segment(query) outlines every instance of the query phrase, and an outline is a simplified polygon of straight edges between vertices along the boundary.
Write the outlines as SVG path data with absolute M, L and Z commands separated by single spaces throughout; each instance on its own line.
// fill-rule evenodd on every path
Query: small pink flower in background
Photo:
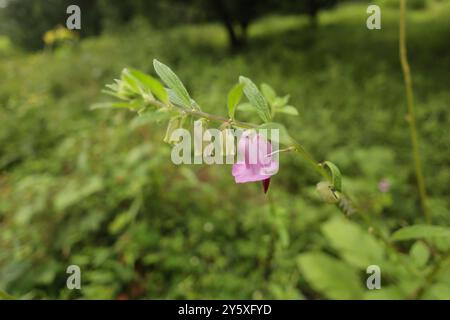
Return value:
M 378 188 L 380 192 L 385 193 L 389 192 L 391 186 L 390 182 L 386 179 L 381 179 L 378 184 Z
M 235 178 L 235 183 L 245 183 L 258 181 L 262 181 L 265 193 L 267 193 L 270 182 L 270 177 L 278 172 L 279 165 L 278 162 L 278 158 L 272 154 L 272 146 L 270 142 L 265 139 L 265 137 L 253 131 L 245 131 L 242 135 L 238 143 L 238 162 L 232 166 L 232 174 Z

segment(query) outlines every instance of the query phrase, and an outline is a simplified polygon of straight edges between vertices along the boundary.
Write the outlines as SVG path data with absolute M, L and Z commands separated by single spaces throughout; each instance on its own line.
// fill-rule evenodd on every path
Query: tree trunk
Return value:
M 310 26 L 313 28 L 316 28 L 318 23 L 317 20 L 318 8 L 319 10 L 318 1 L 316 0 L 307 0 L 306 3 L 306 7 L 307 13 L 309 17 L 310 22 Z
M 231 15 L 230 15 L 225 6 L 223 0 L 215 0 L 213 1 L 214 7 L 218 16 L 221 20 L 227 31 L 228 36 L 231 49 L 234 51 L 241 47 L 242 43 L 242 42 L 235 29 Z
M 245 45 L 247 43 L 248 33 L 249 20 L 244 20 L 240 22 L 240 39 L 241 45 Z

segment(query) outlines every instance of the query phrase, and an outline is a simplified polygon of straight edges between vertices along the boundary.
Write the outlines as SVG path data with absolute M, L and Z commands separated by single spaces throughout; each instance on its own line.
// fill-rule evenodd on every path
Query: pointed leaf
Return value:
M 240 75 L 239 82 L 244 84 L 244 93 L 249 101 L 255 108 L 260 118 L 265 122 L 270 122 L 271 118 L 271 114 L 269 106 L 266 100 L 257 87 L 250 79 Z
M 191 99 L 185 87 L 181 81 L 175 73 L 167 66 L 155 59 L 153 62 L 155 70 L 158 75 L 162 80 L 173 92 L 178 98 L 181 103 L 182 101 L 182 106 L 187 107 L 191 107 Z
M 261 91 L 263 95 L 270 104 L 273 104 L 277 96 L 275 90 L 269 85 L 265 83 L 261 84 Z
M 289 102 L 290 96 L 291 95 L 287 95 L 283 97 L 276 97 L 273 102 L 273 107 L 277 109 L 277 108 L 281 108 L 285 106 Z
M 138 81 L 132 76 L 130 74 L 129 70 L 125 68 L 122 72 L 121 77 L 122 80 L 124 85 L 135 94 L 141 94 L 141 92 Z
M 170 103 L 182 109 L 185 109 L 191 107 L 187 105 L 186 105 L 173 90 L 166 88 L 166 92 L 167 92 Z
M 331 173 L 332 179 L 332 181 L 331 181 L 336 191 L 342 192 L 342 179 L 340 171 L 336 165 L 329 161 L 325 161 L 323 164 L 324 167 L 328 168 Z
M 407 240 L 425 238 L 423 239 L 432 238 L 450 238 L 450 228 L 445 227 L 441 226 L 427 225 L 413 225 L 411 226 L 405 227 L 401 229 L 396 231 L 392 236 L 392 240 Z
M 235 111 L 237 110 L 245 112 L 256 112 L 255 108 L 250 103 L 246 102 L 244 103 L 242 103 L 237 106 Z
M 240 101 L 242 97 L 243 93 L 244 84 L 240 83 L 234 86 L 230 91 L 228 95 L 228 114 L 231 119 L 234 119 L 235 111 L 236 108 Z
M 168 95 L 164 87 L 160 82 L 149 75 L 134 69 L 129 69 L 130 74 L 135 78 L 146 88 L 156 96 L 159 100 L 165 104 L 169 104 L 169 100 Z
M 298 110 L 294 107 L 290 105 L 279 108 L 279 109 L 276 110 L 277 113 L 282 113 L 290 115 L 298 116 L 299 115 Z

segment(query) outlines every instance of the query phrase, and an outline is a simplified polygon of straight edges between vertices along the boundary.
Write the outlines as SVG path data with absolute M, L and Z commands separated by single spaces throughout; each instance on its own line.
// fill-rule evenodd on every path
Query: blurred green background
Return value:
M 18 298 L 109 299 L 175 298 L 180 299 L 373 299 L 450 299 L 450 275 L 448 261 L 442 259 L 450 248 L 450 238 L 383 243 L 363 222 L 368 218 L 388 238 L 395 229 L 424 221 L 419 204 L 409 141 L 403 80 L 398 55 L 398 0 L 374 1 L 382 7 L 382 30 L 367 30 L 367 1 L 173 1 L 41 1 L 1 0 L 0 5 L 0 289 Z M 100 93 L 105 83 L 111 83 L 124 67 L 132 67 L 154 74 L 152 64 L 154 57 L 172 67 L 205 111 L 226 116 L 226 94 L 242 74 L 258 83 L 267 82 L 281 94 L 289 94 L 300 116 L 280 115 L 278 119 L 317 159 L 334 161 L 344 174 L 343 186 L 364 214 L 345 217 L 336 207 L 322 203 L 314 190 L 319 178 L 296 154 L 282 155 L 279 173 L 271 179 L 272 207 L 259 184 L 235 185 L 230 166 L 185 165 L 175 166 L 170 160 L 171 147 L 162 142 L 166 126 L 124 110 L 90 110 L 90 105 L 108 99 Z M 450 226 L 450 152 L 449 118 L 450 94 L 450 2 L 445 0 L 408 0 L 408 47 L 413 76 L 417 116 L 430 210 L 435 225 Z M 64 32 L 67 5 L 74 3 L 81 7 L 82 29 L 77 33 Z M 382 267 L 382 290 L 369 291 L 366 287 L 366 267 L 373 264 Z M 68 290 L 66 268 L 73 263 L 81 268 L 82 290 Z M 238 119 L 257 121 L 256 115 L 238 111 Z

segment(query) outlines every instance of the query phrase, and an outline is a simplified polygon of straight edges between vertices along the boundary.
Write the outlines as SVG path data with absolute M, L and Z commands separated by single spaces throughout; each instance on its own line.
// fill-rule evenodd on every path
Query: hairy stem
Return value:
M 410 67 L 408 61 L 406 43 L 406 24 L 405 20 L 406 16 L 406 0 L 400 0 L 400 17 L 399 40 L 399 46 L 400 60 L 402 68 L 405 85 L 408 112 L 407 119 L 409 125 L 409 129 L 415 168 L 415 172 L 420 199 L 421 208 L 427 223 L 431 223 L 431 217 L 428 210 L 427 203 L 427 196 L 419 149 L 418 135 L 417 131 L 414 104 L 413 91 Z

